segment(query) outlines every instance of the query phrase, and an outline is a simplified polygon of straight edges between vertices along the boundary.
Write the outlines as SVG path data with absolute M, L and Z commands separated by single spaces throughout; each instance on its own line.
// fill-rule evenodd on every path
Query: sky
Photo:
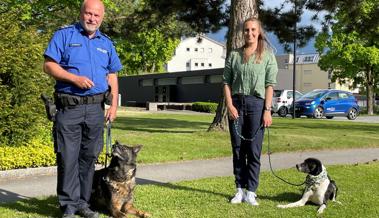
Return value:
M 226 38 L 225 38 L 227 30 L 227 26 L 215 33 L 211 33 L 207 34 L 207 36 L 213 39 L 223 43 L 226 43 Z M 283 47 L 279 42 L 275 34 L 269 32 L 267 35 L 268 35 L 269 40 L 277 50 L 276 54 L 282 54 L 286 53 L 283 48 Z M 315 53 L 316 51 L 313 45 L 314 45 L 314 39 L 313 39 L 303 48 L 298 48 L 297 51 L 298 54 L 302 54 Z M 306 10 L 303 15 L 301 20 L 300 25 L 305 24 L 307 24 L 311 22 L 311 18 L 314 14 L 315 13 Z M 267 0 L 265 1 L 270 1 L 270 6 L 278 6 L 285 0 Z M 316 29 L 320 29 L 320 24 L 314 23 L 313 23 L 316 28 Z

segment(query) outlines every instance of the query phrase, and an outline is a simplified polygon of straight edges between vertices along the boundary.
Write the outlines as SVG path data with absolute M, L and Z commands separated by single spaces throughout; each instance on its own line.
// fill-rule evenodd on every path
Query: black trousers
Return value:
M 57 191 L 59 203 L 63 213 L 73 214 L 79 209 L 89 207 L 88 203 L 90 199 L 93 177 L 97 158 L 103 147 L 103 140 L 104 110 L 101 104 L 87 104 L 58 108 L 58 112 L 56 118 L 53 131 L 58 173 Z
M 263 140 L 264 132 L 264 128 L 261 128 L 264 103 L 264 99 L 253 96 L 239 95 L 232 95 L 233 104 L 239 112 L 238 125 L 233 120 L 229 120 L 229 126 L 233 155 L 233 171 L 235 178 L 235 183 L 237 188 L 246 188 L 247 190 L 255 192 L 258 187 L 259 181 L 260 166 L 261 166 L 260 160 Z M 252 141 L 248 140 L 243 140 L 240 135 L 241 135 L 246 139 L 252 139 L 255 135 L 255 137 Z

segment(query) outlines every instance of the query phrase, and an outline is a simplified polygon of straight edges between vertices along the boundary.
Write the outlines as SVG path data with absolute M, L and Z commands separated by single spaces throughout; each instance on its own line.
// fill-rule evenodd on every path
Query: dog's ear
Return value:
M 137 145 L 133 147 L 133 152 L 137 154 L 141 149 L 142 147 L 142 145 Z

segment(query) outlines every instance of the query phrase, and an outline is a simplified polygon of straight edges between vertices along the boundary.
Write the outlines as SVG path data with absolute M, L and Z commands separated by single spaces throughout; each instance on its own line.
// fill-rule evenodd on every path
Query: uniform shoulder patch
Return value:
M 74 25 L 72 24 L 68 25 L 66 25 L 59 27 L 59 30 L 70 28 L 74 27 Z
M 108 39 L 109 40 L 114 44 L 115 43 L 109 36 L 102 32 L 101 31 L 101 35 Z

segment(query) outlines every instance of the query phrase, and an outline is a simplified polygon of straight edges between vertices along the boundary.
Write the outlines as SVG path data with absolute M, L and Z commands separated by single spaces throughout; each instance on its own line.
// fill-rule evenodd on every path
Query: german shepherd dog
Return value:
M 126 218 L 128 213 L 140 217 L 148 217 L 151 215 L 133 207 L 133 191 L 136 184 L 135 180 L 136 170 L 136 162 L 137 154 L 143 145 L 139 145 L 132 147 L 120 144 L 116 141 L 112 149 L 112 158 L 109 166 L 100 170 L 95 171 L 92 190 L 91 200 L 90 202 L 93 207 L 97 209 L 108 209 L 111 215 L 116 218 Z

